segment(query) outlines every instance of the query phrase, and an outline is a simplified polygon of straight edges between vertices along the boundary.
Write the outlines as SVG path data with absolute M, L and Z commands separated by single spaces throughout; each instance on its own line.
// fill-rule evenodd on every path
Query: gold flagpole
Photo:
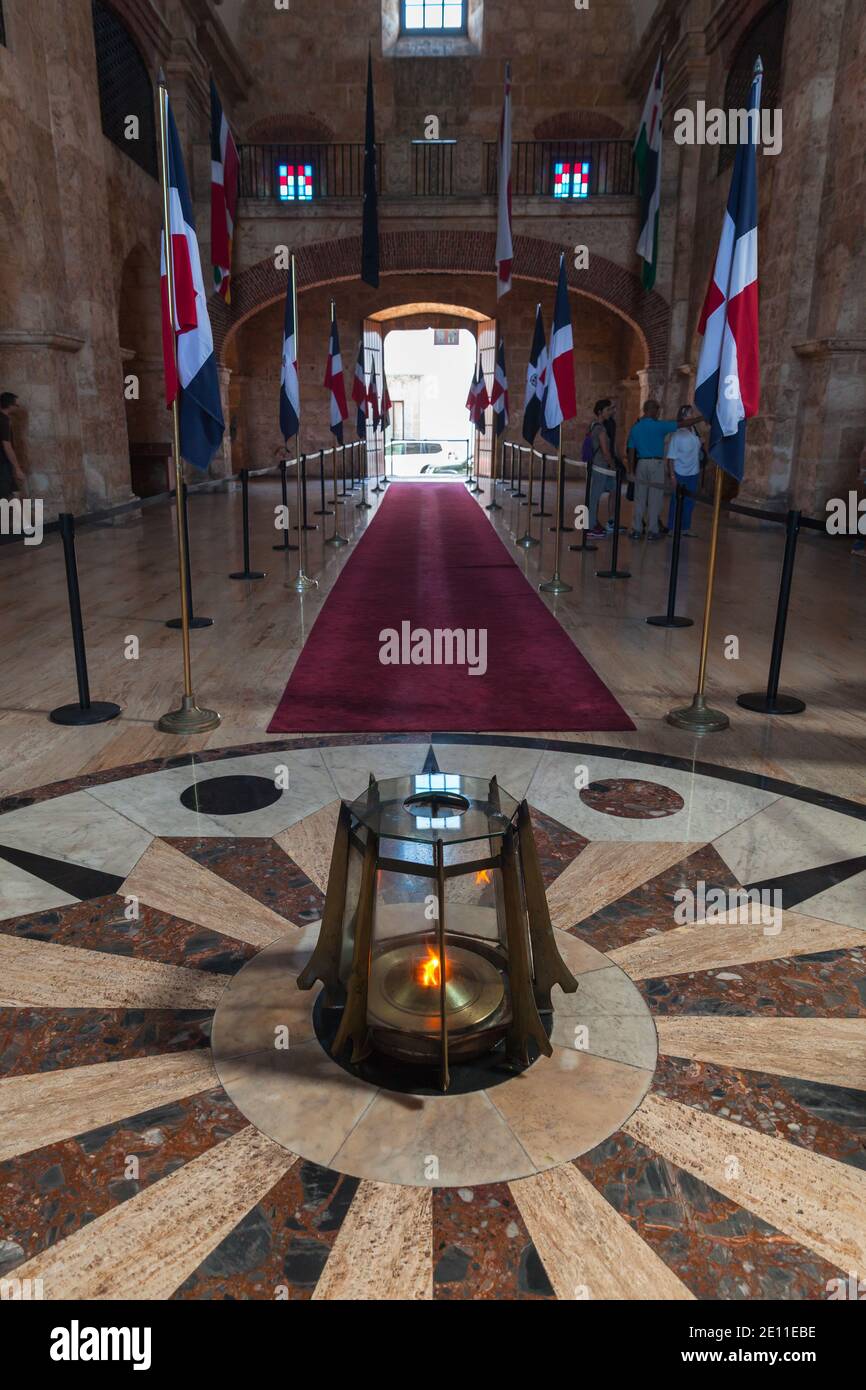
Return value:
M 197 706 L 192 685 L 188 595 L 186 581 L 186 539 L 183 524 L 183 478 L 180 435 L 179 398 L 176 392 L 172 407 L 172 423 L 175 472 L 177 550 L 181 607 L 181 622 L 183 665 L 183 693 L 180 708 L 162 714 L 157 726 L 161 731 L 182 735 L 189 735 L 211 731 L 221 724 L 221 716 L 215 711 Z M 168 160 L 167 107 L 167 91 L 164 75 L 160 71 L 158 84 L 159 102 L 159 124 L 163 213 L 163 243 L 165 255 L 168 305 L 171 318 L 171 338 L 176 367 L 177 355 L 174 328 L 174 277 Z
M 729 727 L 730 721 L 724 713 L 707 706 L 704 694 L 708 649 L 709 631 L 717 553 L 717 544 L 720 516 L 723 470 L 716 464 L 713 513 L 699 665 L 697 689 L 690 706 L 671 710 L 666 717 L 666 721 L 675 727 L 687 730 L 699 735 L 722 731 Z
M 308 576 L 305 571 L 307 560 L 306 534 L 303 528 L 303 506 L 300 440 L 300 380 L 298 371 L 298 429 L 295 436 L 296 446 L 297 525 L 299 540 L 299 569 L 292 586 L 296 592 L 303 594 L 318 586 L 318 580 Z M 296 260 L 293 252 L 291 259 L 291 270 L 293 309 L 293 323 L 295 360 L 299 363 L 298 310 L 296 273 Z
M 572 586 L 563 581 L 560 574 L 561 530 L 560 524 L 562 491 L 563 485 L 563 426 L 560 422 L 559 429 L 557 478 L 557 488 L 555 540 L 554 572 L 551 579 L 539 585 L 539 590 L 556 594 L 572 591 Z

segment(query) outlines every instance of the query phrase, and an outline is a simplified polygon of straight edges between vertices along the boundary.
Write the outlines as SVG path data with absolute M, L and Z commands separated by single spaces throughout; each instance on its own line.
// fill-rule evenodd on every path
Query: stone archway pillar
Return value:
M 641 410 L 648 399 L 655 399 L 659 401 L 664 409 L 666 404 L 664 399 L 666 380 L 666 373 L 663 368 L 647 368 L 638 370 L 637 374 L 640 392 L 639 398 Z
M 233 475 L 232 456 L 230 394 L 231 369 L 222 363 L 217 363 L 217 369 L 219 382 L 221 403 L 225 428 L 221 445 L 210 465 L 210 477 L 217 479 L 229 478 Z

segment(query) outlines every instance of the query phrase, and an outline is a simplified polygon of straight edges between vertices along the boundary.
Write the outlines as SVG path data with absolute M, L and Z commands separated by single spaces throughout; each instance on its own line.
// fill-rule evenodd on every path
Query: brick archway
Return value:
M 576 270 L 571 263 L 568 274 L 569 288 L 603 304 L 629 323 L 641 338 L 648 369 L 666 370 L 670 325 L 670 307 L 660 294 L 645 291 L 637 275 L 592 251 L 588 270 Z M 459 230 L 443 232 L 405 230 L 380 235 L 380 268 L 383 279 L 382 294 L 387 295 L 387 275 L 446 273 L 492 276 L 495 262 L 495 235 L 491 232 Z M 277 270 L 269 257 L 237 275 L 233 282 L 231 307 L 215 296 L 209 302 L 215 343 L 220 359 L 230 338 L 244 321 L 267 305 L 286 295 L 287 271 Z M 296 246 L 295 250 L 299 291 L 358 278 L 361 252 L 359 235 Z M 519 235 L 515 237 L 514 277 L 554 285 L 557 280 L 560 246 L 550 241 Z

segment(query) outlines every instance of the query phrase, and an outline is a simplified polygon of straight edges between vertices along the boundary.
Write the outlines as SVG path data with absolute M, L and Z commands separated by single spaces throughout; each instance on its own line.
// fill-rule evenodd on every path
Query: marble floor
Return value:
M 358 510 L 354 496 L 339 504 L 340 528 L 353 542 L 342 551 L 325 544 L 335 522 L 329 517 L 308 535 L 308 568 L 320 586 L 301 601 L 288 584 L 297 563 L 294 554 L 274 554 L 274 505 L 280 501 L 276 480 L 254 479 L 250 501 L 253 565 L 268 573 L 260 582 L 232 582 L 227 575 L 240 567 L 240 493 L 197 494 L 189 502 L 195 609 L 215 619 L 214 626 L 192 632 L 195 692 L 224 716 L 220 729 L 184 741 L 156 730 L 156 720 L 179 702 L 181 663 L 179 636 L 164 625 L 179 609 L 172 511 L 160 504 L 117 525 L 80 528 L 77 545 L 93 698 L 118 701 L 122 717 L 94 728 L 62 728 L 48 721 L 49 710 L 72 699 L 75 689 L 62 558 L 58 537 L 48 536 L 40 548 L 0 547 L 0 580 L 5 600 L 0 613 L 0 797 L 77 776 L 214 748 L 260 744 L 304 640 L 338 577 L 376 513 Z M 621 558 L 631 573 L 630 580 L 603 581 L 594 572 L 609 560 L 609 540 L 593 553 L 562 552 L 562 571 L 573 592 L 544 600 L 637 726 L 632 734 L 577 734 L 583 742 L 656 752 L 801 783 L 866 803 L 866 694 L 861 653 L 866 607 L 863 562 L 851 557 L 847 543 L 810 532 L 801 534 L 787 631 L 781 688 L 801 695 L 808 707 L 800 716 L 768 718 L 737 706 L 736 694 L 765 687 L 782 556 L 783 530 L 725 517 L 721 535 L 707 690 L 714 702 L 731 717 L 731 730 L 699 740 L 664 723 L 664 714 L 691 698 L 695 685 L 707 555 L 707 508 L 696 510 L 694 538 L 683 541 L 677 610 L 696 619 L 694 627 L 672 630 L 647 626 L 646 616 L 665 611 L 669 562 L 668 547 L 621 540 Z M 542 543 L 526 552 L 513 544 L 527 526 L 527 505 L 500 489 L 503 510 L 486 514 L 533 586 L 553 571 L 551 519 L 531 516 L 531 532 Z M 584 496 L 576 482 L 567 489 L 566 512 Z M 376 620 L 359 594 L 358 622 Z M 310 487 L 310 510 L 319 508 L 318 486 Z M 129 637 L 138 638 L 138 654 L 129 658 Z
M 442 735 L 259 740 L 85 773 L 6 797 L 0 825 L 0 1275 L 42 1279 L 46 1299 L 827 1299 L 833 1281 L 866 1267 L 866 806 L 772 774 L 646 749 L 551 737 Z M 311 996 L 293 988 L 318 934 L 339 801 L 358 795 L 369 779 L 435 768 L 491 777 L 530 807 L 552 923 L 580 989 L 554 998 L 553 1053 L 514 1077 L 468 1095 L 406 1096 L 357 1079 L 330 1061 L 311 1024 Z M 758 915 L 742 910 L 744 888 L 769 906 Z M 278 1054 L 268 1040 L 283 1025 L 293 1044 Z

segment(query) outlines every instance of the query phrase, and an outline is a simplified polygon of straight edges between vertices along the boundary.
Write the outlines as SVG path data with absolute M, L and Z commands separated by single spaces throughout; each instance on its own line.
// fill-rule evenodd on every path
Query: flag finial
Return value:
M 753 76 L 762 75 L 764 71 L 764 69 L 761 57 L 759 54 L 756 58 L 753 70 Z
M 167 88 L 167 83 L 164 69 L 160 66 L 157 76 L 157 85 L 163 88 Z

